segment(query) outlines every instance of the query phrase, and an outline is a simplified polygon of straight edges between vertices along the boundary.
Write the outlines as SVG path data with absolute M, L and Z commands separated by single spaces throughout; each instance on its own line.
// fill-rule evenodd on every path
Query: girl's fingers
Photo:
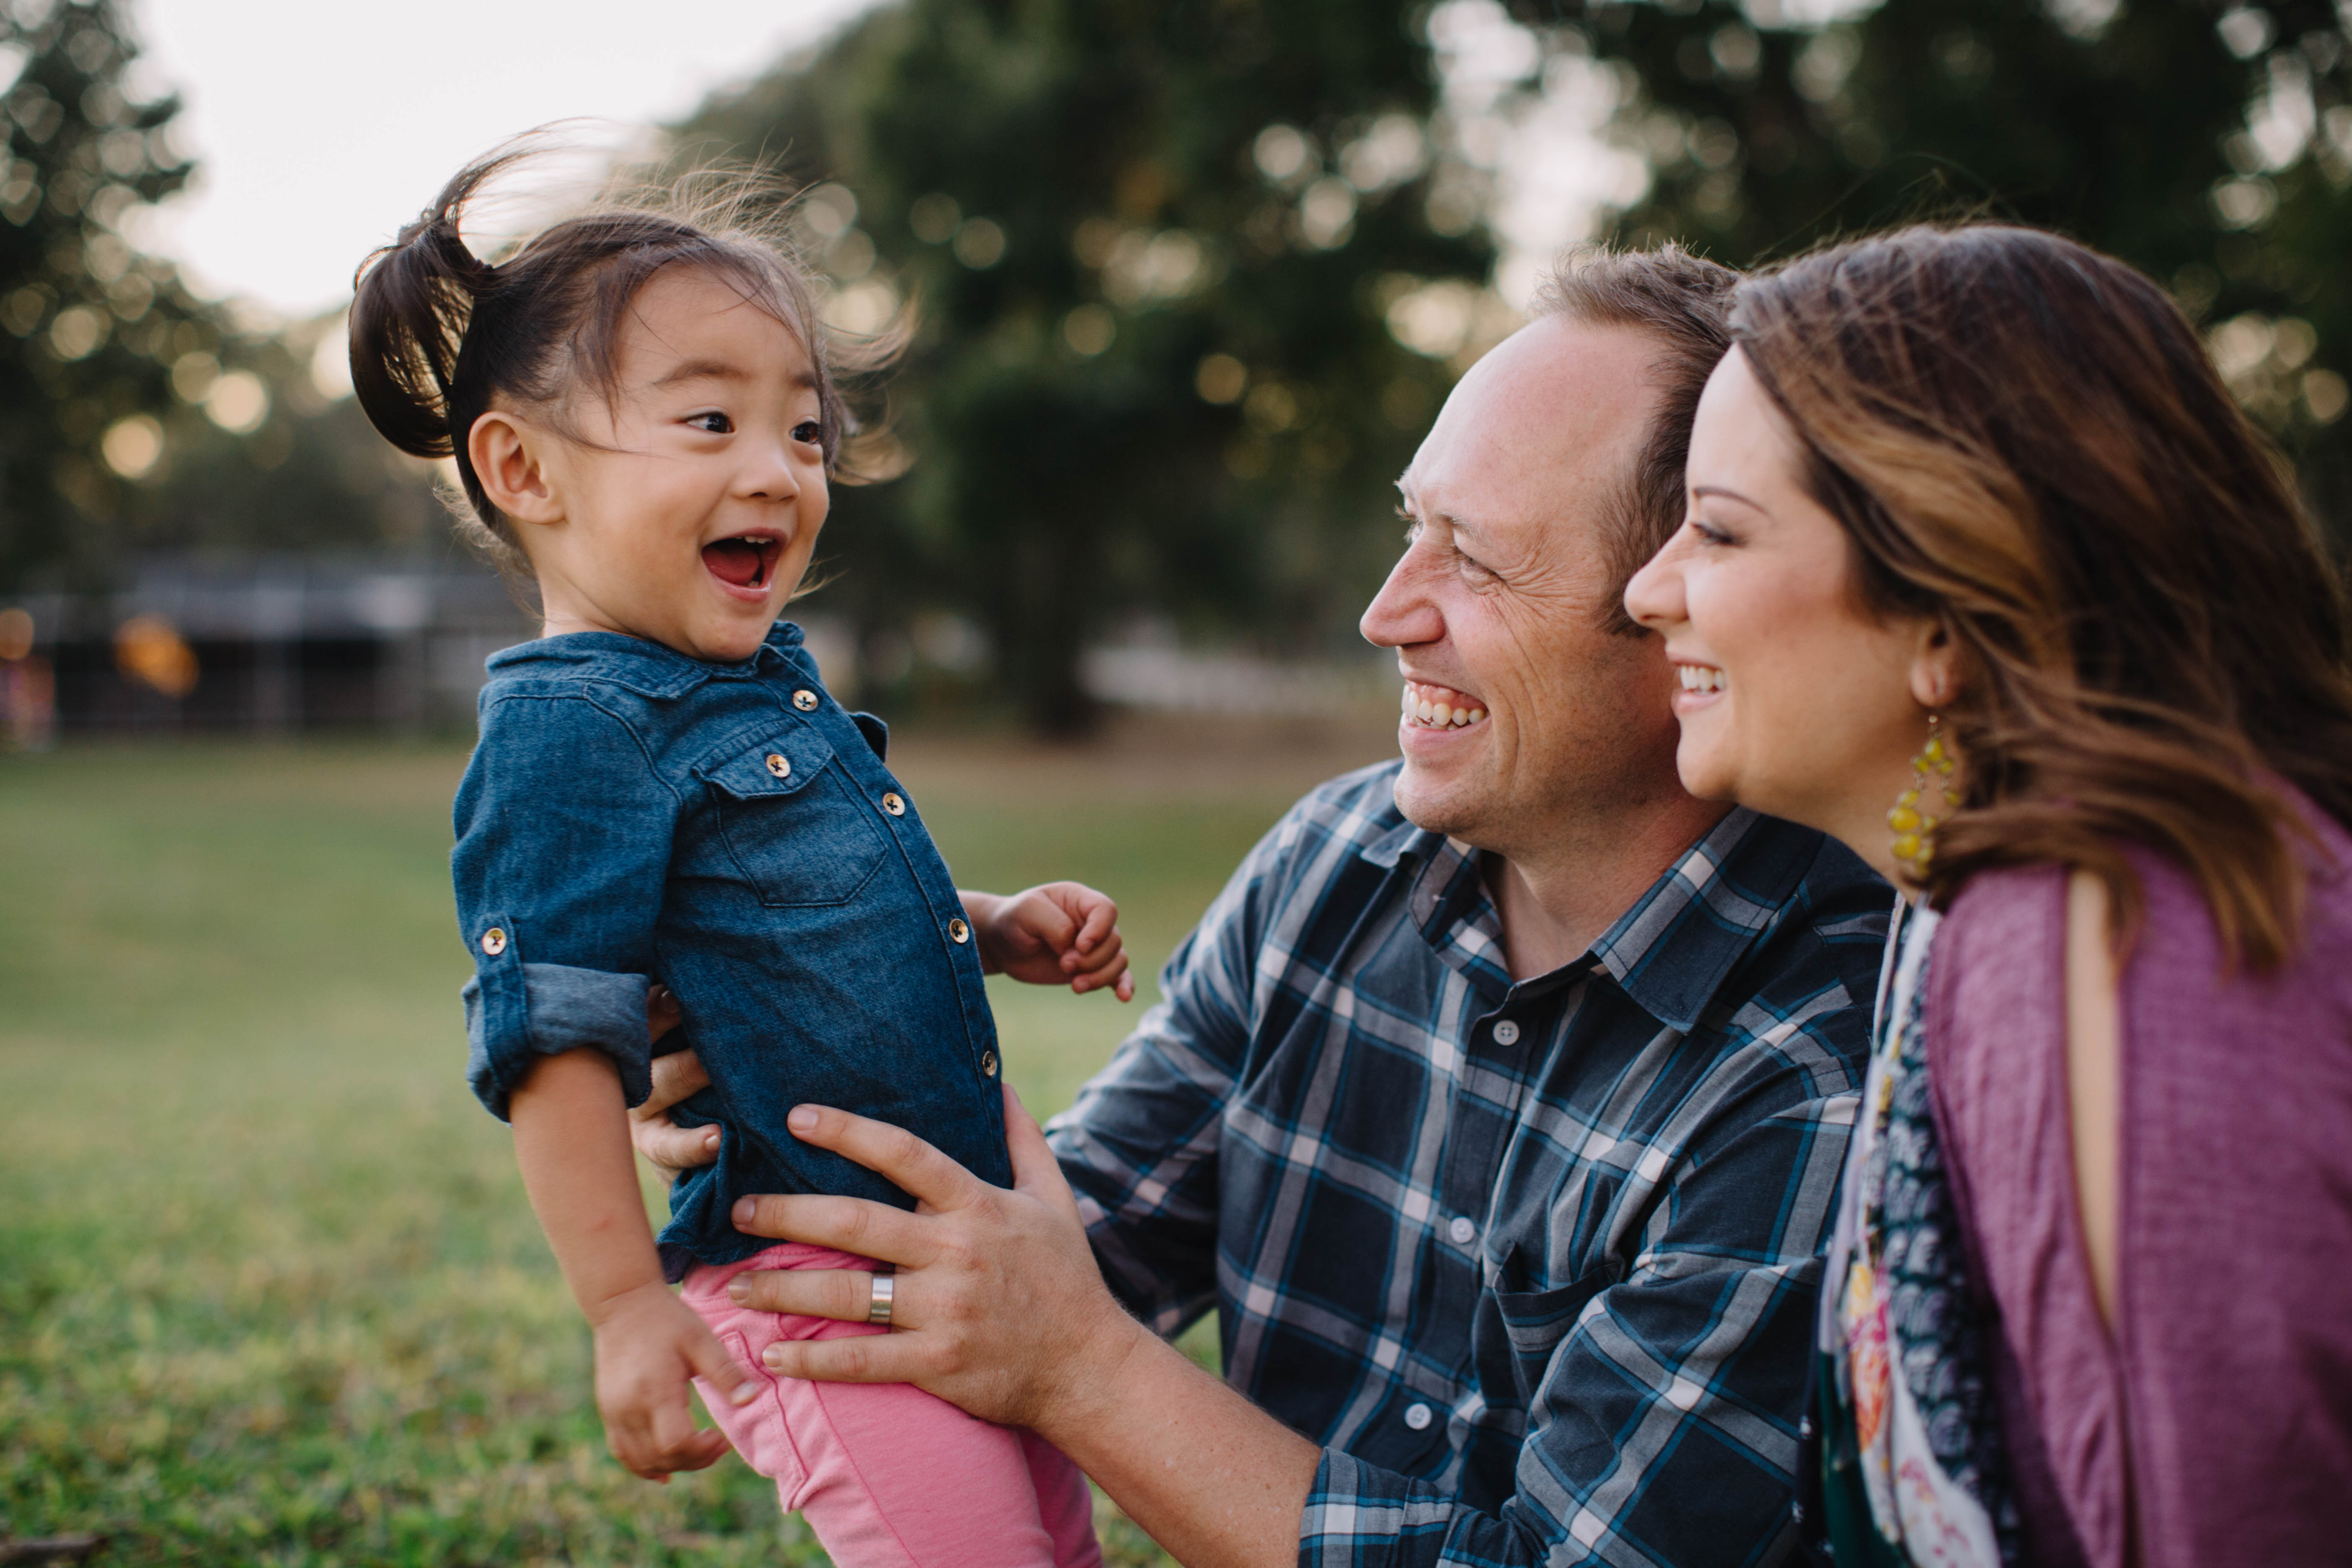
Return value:
M 1071 946 L 1080 952 L 1090 952 L 1108 936 L 1114 933 L 1118 912 L 1116 903 L 1095 893 L 1091 895 L 1092 902 Z

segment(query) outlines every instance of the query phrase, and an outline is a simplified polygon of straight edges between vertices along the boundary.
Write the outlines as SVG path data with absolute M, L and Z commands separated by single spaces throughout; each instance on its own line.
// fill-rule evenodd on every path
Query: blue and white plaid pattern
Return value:
M 1301 1564 L 1751 1563 L 1785 1554 L 1799 1411 L 1824 1236 L 1866 1051 L 1867 1012 L 1884 942 L 1885 887 L 1852 855 L 1811 831 L 1736 810 L 1699 842 L 1576 964 L 1514 986 L 1475 852 L 1406 823 L 1392 805 L 1393 763 L 1344 776 L 1309 795 L 1255 847 L 1161 975 L 1164 998 L 1051 1131 L 1115 1290 L 1164 1334 L 1218 1307 L 1229 1381 L 1327 1450 L 1302 1522 Z

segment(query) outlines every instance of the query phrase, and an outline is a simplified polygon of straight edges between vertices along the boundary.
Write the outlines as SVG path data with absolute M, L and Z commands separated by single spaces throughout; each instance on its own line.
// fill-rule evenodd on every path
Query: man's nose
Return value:
M 1395 647 L 1430 644 L 1443 639 L 1445 628 L 1443 615 L 1426 593 L 1415 551 L 1408 550 L 1398 561 L 1360 621 L 1360 633 L 1373 646 Z

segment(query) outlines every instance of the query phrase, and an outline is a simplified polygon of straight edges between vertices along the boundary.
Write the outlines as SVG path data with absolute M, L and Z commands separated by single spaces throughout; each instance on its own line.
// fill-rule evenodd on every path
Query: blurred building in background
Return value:
M 68 734 L 116 731 L 234 731 L 271 734 L 324 728 L 418 729 L 468 725 L 488 655 L 537 634 L 496 575 L 461 558 L 423 559 L 415 553 L 339 552 L 210 556 L 160 554 L 133 560 L 114 595 L 36 595 L 12 607 L 31 625 L 28 652 L 54 671 L 56 725 Z

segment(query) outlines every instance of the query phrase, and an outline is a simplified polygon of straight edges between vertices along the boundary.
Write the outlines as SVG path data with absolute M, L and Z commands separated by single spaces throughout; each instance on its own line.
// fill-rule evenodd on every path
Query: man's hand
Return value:
M 1055 882 L 1003 896 L 971 893 L 961 894 L 974 926 L 983 968 L 1031 984 L 1068 984 L 1076 994 L 1110 987 L 1122 1003 L 1132 999 L 1135 985 L 1118 927 L 1116 903 L 1098 891 L 1074 882 Z
M 684 1171 L 715 1163 L 721 1143 L 721 1131 L 717 1125 L 686 1128 L 674 1123 L 668 1113 L 672 1107 L 710 1083 L 698 1055 L 688 1049 L 654 1057 L 650 1062 L 652 1090 L 646 1102 L 628 1110 L 630 1138 L 637 1152 L 651 1164 L 666 1184 L 673 1184 Z M 654 1038 L 657 1041 L 677 1024 L 677 1005 L 666 987 L 655 986 L 655 1000 L 649 1001 Z M 669 1021 L 662 1023 L 659 1011 L 666 1003 Z
M 593 1312 L 596 1397 L 612 1454 L 634 1474 L 666 1485 L 670 1473 L 708 1468 L 730 1449 L 720 1431 L 697 1428 L 686 1385 L 698 1376 L 735 1405 L 746 1404 L 759 1393 L 754 1376 L 735 1363 L 700 1318 L 665 1286 L 654 1285 L 623 1293 Z
M 921 1201 L 916 1215 L 865 1200 L 824 1195 L 778 1195 L 739 1200 L 732 1215 L 740 1230 L 851 1250 L 898 1265 L 890 1335 L 782 1342 L 767 1351 L 767 1365 L 781 1375 L 832 1381 L 913 1383 L 987 1420 L 1053 1432 L 1074 1423 L 1092 1401 L 1117 1398 L 1121 1363 L 1150 1334 L 1118 1306 L 1101 1279 L 1073 1197 L 1039 1129 L 1008 1088 L 1004 1116 L 1017 1184 L 1011 1191 L 989 1185 L 910 1132 L 835 1110 L 799 1106 L 787 1122 L 798 1138 L 878 1171 Z M 872 1275 L 864 1271 L 800 1270 L 739 1274 L 729 1287 L 733 1300 L 754 1309 L 862 1321 L 870 1308 Z

